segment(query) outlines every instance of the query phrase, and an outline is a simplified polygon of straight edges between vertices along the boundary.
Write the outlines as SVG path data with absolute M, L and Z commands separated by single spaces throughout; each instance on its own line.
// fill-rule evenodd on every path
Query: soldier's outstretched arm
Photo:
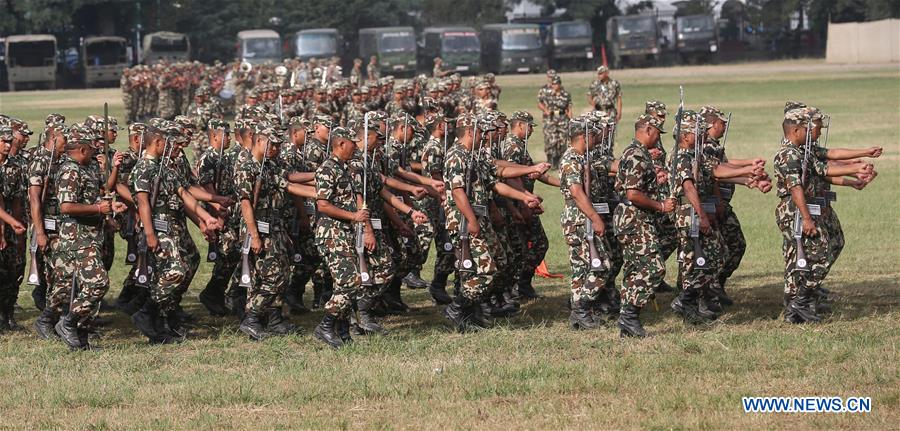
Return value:
M 829 162 L 826 171 L 826 175 L 832 177 L 852 176 L 861 175 L 869 175 L 873 172 L 873 168 L 871 164 L 863 163 L 844 164 L 840 163 L 833 163 Z
M 17 233 L 25 231 L 25 226 L 19 221 L 6 211 L 4 209 L 2 203 L 2 199 L 0 199 L 0 221 L 1 221 L 11 226 Z M 0 229 L 0 235 L 2 235 L 2 229 Z M 0 223 L 0 228 L 4 227 Z
M 286 189 L 287 192 L 292 195 L 304 198 L 316 198 L 316 187 L 304 184 L 288 183 Z
M 386 188 L 382 188 L 379 194 L 385 202 L 389 203 L 394 208 L 400 212 L 405 214 L 411 218 L 416 224 L 421 224 L 427 222 L 427 216 L 423 213 L 414 209 L 409 205 L 405 203 L 401 197 L 393 194 Z
M 200 186 L 192 185 L 186 190 L 195 200 L 205 202 L 211 202 L 216 203 L 225 207 L 229 207 L 234 204 L 234 200 L 232 198 L 211 193 L 207 190 Z
M 869 182 L 859 179 L 847 177 L 825 177 L 825 181 L 833 185 L 843 186 L 850 187 L 860 190 L 864 188 Z
M 287 180 L 293 183 L 309 183 L 314 181 L 315 177 L 315 172 L 290 172 L 287 176 Z
M 130 206 L 135 208 L 136 204 L 134 198 L 130 190 L 125 184 L 117 183 L 115 187 L 115 190 L 118 196 Z
M 882 147 L 876 147 L 871 147 L 860 149 L 838 148 L 829 148 L 827 151 L 827 158 L 830 160 L 846 160 L 867 157 L 877 158 L 881 156 L 883 149 Z
M 657 201 L 652 199 L 643 191 L 636 189 L 628 189 L 626 192 L 626 198 L 635 205 L 643 209 L 659 212 L 671 212 L 675 203 L 672 204 L 671 208 L 666 205 L 666 201 Z
M 513 163 L 500 159 L 495 159 L 494 162 L 497 167 L 497 173 L 499 177 L 507 179 L 508 178 L 514 178 L 529 175 L 542 175 L 548 170 L 550 166 L 548 163 L 544 162 L 530 166 L 522 165 Z
M 496 182 L 493 187 L 494 191 L 503 196 L 523 202 L 531 208 L 539 208 L 541 203 L 540 197 L 527 192 L 517 190 L 507 184 L 500 182 Z
M 732 166 L 724 163 L 720 163 L 714 168 L 713 172 L 715 179 L 723 179 L 744 176 L 750 176 L 754 174 L 759 174 L 759 171 L 763 168 L 759 165 L 749 165 L 738 167 Z

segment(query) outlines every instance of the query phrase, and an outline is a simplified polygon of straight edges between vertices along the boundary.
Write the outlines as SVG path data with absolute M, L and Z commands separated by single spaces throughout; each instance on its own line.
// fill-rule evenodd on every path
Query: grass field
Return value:
M 733 201 L 749 242 L 744 262 L 728 286 L 736 304 L 716 326 L 700 329 L 686 327 L 668 310 L 671 294 L 658 297 L 659 311 L 647 310 L 644 323 L 653 336 L 644 340 L 620 340 L 614 328 L 577 333 L 568 329 L 563 305 L 567 295 L 567 280 L 538 281 L 545 299 L 527 304 L 522 315 L 478 334 L 451 334 L 423 291 L 404 291 L 405 299 L 416 309 L 409 315 L 387 319 L 388 337 L 358 337 L 354 346 L 334 352 L 308 335 L 321 313 L 294 318 L 308 334 L 253 343 L 237 333 L 234 320 L 208 317 L 194 297 L 208 278 L 210 266 L 203 263 L 185 305 L 202 319 L 189 342 L 174 346 L 147 346 L 123 314 L 111 314 L 116 323 L 105 331 L 102 352 L 69 354 L 61 343 L 40 341 L 29 328 L 37 313 L 23 288 L 20 318 L 29 331 L 0 335 L 0 428 L 181 429 L 281 428 L 576 429 L 897 429 L 900 422 L 900 381 L 898 377 L 900 312 L 900 247 L 898 189 L 900 185 L 900 71 L 897 66 L 842 68 L 813 61 L 626 71 L 613 74 L 623 84 L 625 110 L 616 148 L 620 151 L 630 140 L 629 124 L 650 97 L 677 106 L 678 84 L 684 83 L 687 107 L 713 104 L 734 115 L 727 148 L 732 157 L 760 156 L 771 160 L 780 141 L 780 124 L 785 99 L 803 100 L 832 114 L 829 147 L 883 145 L 886 153 L 875 162 L 881 176 L 865 191 L 840 190 L 837 206 L 848 243 L 826 284 L 837 296 L 834 315 L 820 326 L 789 326 L 780 320 L 782 269 L 779 234 L 774 223 L 775 195 L 741 189 Z M 73 121 L 101 112 L 103 100 L 109 100 L 113 114 L 121 115 L 121 99 L 116 89 L 1 94 L 0 112 L 26 119 L 37 130 L 47 112 L 61 112 Z M 744 414 L 741 405 L 742 396 L 831 396 L 872 396 L 871 414 Z M 547 261 L 552 271 L 568 273 L 567 251 L 557 221 L 562 202 L 558 190 L 541 187 L 548 210 L 542 219 L 552 242 Z M 544 76 L 501 77 L 501 110 L 536 109 L 536 91 Z M 562 75 L 579 112 L 587 107 L 584 94 L 593 74 Z M 126 272 L 119 258 L 112 273 L 114 297 Z M 540 131 L 531 141 L 531 152 L 542 159 Z

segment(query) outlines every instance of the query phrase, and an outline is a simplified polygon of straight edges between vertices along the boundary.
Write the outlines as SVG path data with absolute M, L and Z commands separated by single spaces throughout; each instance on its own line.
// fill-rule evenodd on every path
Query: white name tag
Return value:
M 260 234 L 269 234 L 270 232 L 270 224 L 267 222 L 257 221 L 257 229 Z
M 711 202 L 702 202 L 701 206 L 704 212 L 708 214 L 712 214 L 716 213 L 716 204 Z
M 373 230 L 381 230 L 382 228 L 382 220 L 378 218 L 371 218 L 370 220 Z
M 54 219 L 49 218 L 45 218 L 44 221 L 44 227 L 45 231 L 55 232 L 57 229 L 57 221 Z
M 472 205 L 473 212 L 477 215 L 480 216 L 487 216 L 487 207 L 484 205 Z
M 815 204 L 807 204 L 808 210 L 811 215 L 816 216 L 820 216 L 821 214 L 821 205 Z
M 604 202 L 605 203 L 594 203 L 593 206 L 595 210 L 598 214 L 610 214 L 609 204 Z
M 155 219 L 153 221 L 153 227 L 155 232 L 166 233 L 170 232 L 169 231 L 169 223 L 167 220 Z

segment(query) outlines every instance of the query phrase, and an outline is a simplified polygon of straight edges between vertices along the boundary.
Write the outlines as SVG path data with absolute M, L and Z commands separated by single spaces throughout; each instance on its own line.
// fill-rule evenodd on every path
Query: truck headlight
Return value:
M 380 66 L 389 67 L 391 65 L 390 62 L 387 62 L 385 61 L 380 63 L 382 65 Z
M 410 61 L 406 64 L 411 65 L 413 66 L 416 65 L 416 61 L 415 60 L 411 60 L 413 61 Z
M 505 64 L 511 64 L 513 62 L 512 58 L 508 57 L 504 57 L 506 58 L 502 58 L 502 63 Z
M 651 53 L 653 54 L 657 54 L 659 51 L 660 50 L 656 47 L 655 47 L 651 49 Z
M 717 52 L 718 46 L 714 43 L 710 45 L 710 52 L 714 52 L 713 53 Z

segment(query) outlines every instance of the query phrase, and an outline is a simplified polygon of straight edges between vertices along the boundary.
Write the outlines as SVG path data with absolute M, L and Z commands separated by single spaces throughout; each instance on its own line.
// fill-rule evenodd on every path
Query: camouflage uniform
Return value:
M 719 275 L 719 283 L 723 285 L 739 267 L 747 246 L 740 222 L 730 202 L 735 190 L 735 185 L 726 183 L 718 185 L 723 199 L 724 214 L 718 221 L 718 226 L 723 238 L 724 252 L 724 262 Z M 718 140 L 708 138 L 704 151 L 705 157 L 717 164 L 728 162 L 724 146 L 720 144 Z
M 590 86 L 589 94 L 595 102 L 594 109 L 606 113 L 614 122 L 617 115 L 617 99 L 622 96 L 621 86 L 619 82 L 610 78 L 605 82 L 598 80 L 593 81 Z
M 452 242 L 449 242 L 449 236 L 446 230 L 446 216 L 439 200 L 431 199 L 427 205 L 425 213 L 429 218 L 429 222 L 435 229 L 434 239 L 436 244 L 436 259 L 434 263 L 434 270 L 435 278 L 441 278 L 446 279 L 454 270 L 455 259 Z M 423 175 L 429 178 L 442 178 L 444 167 L 444 143 L 431 136 L 424 146 L 421 159 Z
M 586 225 L 587 217 L 578 207 L 570 190 L 570 186 L 584 187 L 584 179 L 586 164 L 585 156 L 577 152 L 570 146 L 563 155 L 560 165 L 560 187 L 565 203 L 560 218 L 561 225 L 566 242 L 569 247 L 569 258 L 572 269 L 572 277 L 571 286 L 573 303 L 597 300 L 600 292 L 604 288 L 608 270 L 611 264 L 605 243 L 605 238 L 601 236 L 594 236 L 593 241 L 602 262 L 601 267 L 603 271 L 591 271 L 589 244 L 586 239 Z M 593 203 L 592 193 L 588 193 L 588 199 Z M 592 172 L 592 180 L 599 177 Z
M 323 255 L 334 281 L 334 291 L 325 306 L 326 313 L 339 319 L 347 318 L 351 310 L 351 301 L 359 295 L 361 283 L 354 247 L 354 231 L 352 223 L 321 215 L 316 220 L 316 236 L 319 253 Z M 354 188 L 357 183 L 353 176 L 349 163 L 341 160 L 332 154 L 316 171 L 316 180 L 317 200 L 324 200 L 346 211 L 357 212 L 357 192 Z
M 99 215 L 87 216 L 76 216 L 66 215 L 61 217 L 59 228 L 59 248 L 54 255 L 59 267 L 57 285 L 67 290 L 74 282 L 77 295 L 71 305 L 70 314 L 74 314 L 82 326 L 89 324 L 99 311 L 100 302 L 109 288 L 109 280 L 107 272 L 101 260 L 101 250 L 103 239 L 103 217 Z M 101 180 L 94 170 L 85 165 L 80 165 L 72 160 L 67 160 L 59 169 L 57 176 L 57 197 L 60 205 L 68 203 L 88 205 L 96 204 L 100 200 Z M 56 291 L 54 297 L 60 295 Z
M 6 247 L 0 250 L 0 304 L 3 308 L 1 312 L 6 313 L 7 308 L 13 308 L 17 298 L 20 283 L 19 278 L 24 266 L 24 256 L 19 253 L 19 239 L 11 227 L 6 226 L 4 233 L 4 238 L 6 242 Z M 7 157 L 0 165 L 0 200 L 5 206 L 5 210 L 12 215 L 13 201 L 22 201 L 25 191 L 24 183 L 22 180 L 24 173 L 22 166 L 11 157 Z M 0 125 L 0 137 L 7 141 L 12 141 L 12 131 L 7 127 Z
M 366 251 L 367 261 L 373 284 L 372 288 L 363 287 L 360 292 L 361 296 L 375 297 L 387 285 L 391 282 L 394 276 L 394 262 L 392 256 L 394 251 L 381 224 L 388 222 L 384 212 L 385 203 L 380 194 L 384 186 L 381 176 L 380 162 L 376 159 L 367 166 L 366 191 L 366 198 L 365 203 L 370 212 L 370 220 L 372 224 L 375 237 L 376 246 L 373 251 Z M 352 158 L 347 162 L 355 182 L 352 190 L 363 190 L 363 152 L 357 149 Z M 370 154 L 368 158 L 377 157 L 377 153 Z
M 628 189 L 636 189 L 652 196 L 657 188 L 656 175 L 649 152 L 640 142 L 633 140 L 631 144 L 625 149 L 620 159 L 615 186 L 616 191 L 623 199 L 616 209 L 614 215 L 614 225 L 617 237 L 622 248 L 624 261 L 621 295 L 624 302 L 642 308 L 653 296 L 653 288 L 660 284 L 665 274 L 665 267 L 660 255 L 658 235 L 653 220 L 651 211 L 640 208 L 624 198 Z
M 35 186 L 45 188 L 45 198 L 40 212 L 44 218 L 44 231 L 48 238 L 47 251 L 37 251 L 37 256 L 39 260 L 39 288 L 49 291 L 54 284 L 53 274 L 54 254 L 59 249 L 59 241 L 58 228 L 60 217 L 56 178 L 65 156 L 52 155 L 53 161 L 52 168 L 50 165 L 52 153 L 42 146 L 34 153 L 28 172 L 28 187 Z
M 562 155 L 566 148 L 568 140 L 567 131 L 567 127 L 569 120 L 567 116 L 567 111 L 570 107 L 572 102 L 570 94 L 562 88 L 559 93 L 547 92 L 541 99 L 539 96 L 539 102 L 544 104 L 549 113 L 543 117 L 544 149 L 547 156 L 547 161 L 555 168 L 559 167 L 559 162 Z

